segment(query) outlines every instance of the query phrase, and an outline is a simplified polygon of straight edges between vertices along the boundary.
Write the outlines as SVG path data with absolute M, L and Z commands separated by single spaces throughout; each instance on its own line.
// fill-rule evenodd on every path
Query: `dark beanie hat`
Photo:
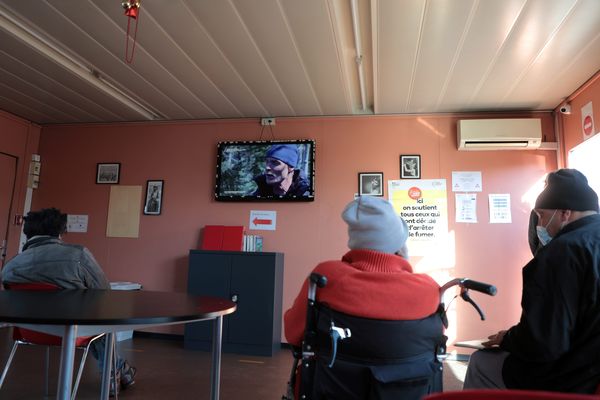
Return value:
M 287 164 L 293 168 L 295 168 L 298 162 L 298 153 L 297 146 L 293 144 L 275 144 L 270 147 L 266 154 L 266 157 L 274 158 L 283 162 Z
M 535 208 L 540 209 L 557 209 L 579 211 L 599 211 L 598 197 L 596 193 L 588 184 L 587 178 L 580 172 L 574 169 L 560 169 L 547 175 L 545 188 L 538 197 L 535 204 Z

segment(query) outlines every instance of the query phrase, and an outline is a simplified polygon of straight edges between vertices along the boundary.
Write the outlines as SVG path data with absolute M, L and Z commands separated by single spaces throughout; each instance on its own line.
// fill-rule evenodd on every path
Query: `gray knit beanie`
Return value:
M 348 236 L 349 234 L 348 247 L 351 249 L 369 249 L 391 254 L 398 253 L 405 258 L 408 258 L 408 252 L 405 244 L 408 237 L 408 228 L 406 222 L 396 214 L 391 203 L 381 197 L 369 196 L 361 196 L 356 199 L 347 205 L 342 213 L 342 218 L 348 225 Z

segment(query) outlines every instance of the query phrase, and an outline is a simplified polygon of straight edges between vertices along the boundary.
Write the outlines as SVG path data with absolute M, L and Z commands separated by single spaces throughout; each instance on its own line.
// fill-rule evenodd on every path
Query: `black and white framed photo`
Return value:
M 420 155 L 400 155 L 400 175 L 402 179 L 420 179 L 421 175 L 421 168 Z
M 97 169 L 96 184 L 118 184 L 120 176 L 120 163 L 97 163 Z
M 359 186 L 358 191 L 359 195 L 379 196 L 383 196 L 383 172 L 362 172 L 358 174 L 358 184 Z
M 143 213 L 146 215 L 160 215 L 162 207 L 162 197 L 164 184 L 164 180 L 148 180 L 147 184 L 145 202 Z

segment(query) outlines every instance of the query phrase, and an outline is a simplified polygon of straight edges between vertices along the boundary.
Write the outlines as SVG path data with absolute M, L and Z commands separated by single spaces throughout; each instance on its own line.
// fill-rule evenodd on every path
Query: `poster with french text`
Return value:
M 389 199 L 398 215 L 406 221 L 409 231 L 409 236 L 407 244 L 410 256 L 425 256 L 434 252 L 442 247 L 446 247 L 448 234 L 447 192 L 445 179 L 421 179 L 419 180 L 388 180 L 388 189 Z

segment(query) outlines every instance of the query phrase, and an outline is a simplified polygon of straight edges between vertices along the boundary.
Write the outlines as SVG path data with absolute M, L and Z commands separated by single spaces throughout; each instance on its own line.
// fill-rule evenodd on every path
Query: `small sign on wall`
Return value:
M 276 211 L 251 210 L 250 214 L 249 229 L 254 230 L 276 230 Z
M 83 233 L 87 232 L 88 222 L 88 215 L 67 215 L 67 232 L 76 232 Z
M 594 119 L 592 102 L 590 101 L 581 108 L 582 130 L 583 135 L 583 139 L 586 140 L 593 136 L 595 132 L 594 123 Z

